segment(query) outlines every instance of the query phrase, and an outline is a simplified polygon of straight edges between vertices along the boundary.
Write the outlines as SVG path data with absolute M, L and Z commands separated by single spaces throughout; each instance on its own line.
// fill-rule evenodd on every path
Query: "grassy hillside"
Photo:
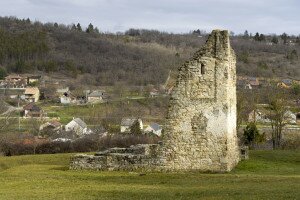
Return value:
M 121 172 L 68 171 L 68 162 L 71 154 L 0 157 L 0 198 L 3 199 L 201 199 L 297 199 L 300 195 L 299 185 L 300 177 L 300 151 L 251 151 L 250 160 L 242 161 L 233 172 L 222 174 L 205 174 L 196 172 L 190 173 L 148 173 L 141 177 L 139 173 Z

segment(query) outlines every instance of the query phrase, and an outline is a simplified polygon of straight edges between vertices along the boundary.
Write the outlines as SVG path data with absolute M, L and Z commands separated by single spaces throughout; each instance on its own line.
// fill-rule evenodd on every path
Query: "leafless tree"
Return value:
M 269 119 L 271 120 L 272 134 L 273 149 L 276 149 L 280 147 L 282 139 L 282 132 L 283 128 L 287 125 L 286 117 L 286 113 L 288 110 L 288 102 L 283 92 L 278 92 L 273 91 L 270 95 L 269 104 Z
M 2 151 L 9 155 L 6 150 L 8 139 L 9 133 L 8 135 L 9 131 L 8 129 L 14 124 L 16 124 L 17 118 L 15 117 L 14 116 L 15 111 L 14 110 L 10 110 L 8 105 L 4 100 L 3 96 L 0 96 L 0 155 Z
M 9 109 L 9 105 L 5 102 L 2 96 L 0 96 L 0 134 L 3 133 L 7 132 L 7 130 L 16 120 L 16 118 L 14 116 L 15 110 L 11 110 Z

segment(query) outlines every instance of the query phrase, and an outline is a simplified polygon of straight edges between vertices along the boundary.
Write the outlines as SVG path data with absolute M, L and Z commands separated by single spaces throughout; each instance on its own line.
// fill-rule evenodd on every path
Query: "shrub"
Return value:
M 248 124 L 244 130 L 244 140 L 245 144 L 249 145 L 250 146 L 254 146 L 252 145 L 256 143 L 260 143 L 264 141 L 265 141 L 265 133 L 261 134 L 260 134 L 258 129 L 257 128 L 256 124 L 253 122 L 252 122 Z
M 130 134 L 118 134 L 103 136 L 97 134 L 93 134 L 87 136 L 83 138 L 80 138 L 74 141 L 60 142 L 55 142 L 51 141 L 40 143 L 33 142 L 27 143 L 22 142 L 18 141 L 0 141 L 0 153 L 6 156 L 22 155 L 31 154 L 51 154 L 60 153 L 83 152 L 91 152 L 96 151 L 103 150 L 114 147 L 119 147 L 123 148 L 138 144 L 151 144 L 156 143 L 160 140 L 156 135 L 146 135 L 138 134 L 140 135 Z

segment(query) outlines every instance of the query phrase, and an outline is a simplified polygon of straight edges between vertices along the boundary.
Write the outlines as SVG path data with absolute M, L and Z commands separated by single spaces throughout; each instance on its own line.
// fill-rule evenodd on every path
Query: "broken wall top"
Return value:
M 209 35 L 207 40 L 204 46 L 198 51 L 194 54 L 193 59 L 194 60 L 198 60 L 202 57 L 210 57 L 222 60 L 231 55 L 234 55 L 234 51 L 232 49 L 230 45 L 229 36 L 229 34 L 227 30 L 213 30 L 211 34 Z

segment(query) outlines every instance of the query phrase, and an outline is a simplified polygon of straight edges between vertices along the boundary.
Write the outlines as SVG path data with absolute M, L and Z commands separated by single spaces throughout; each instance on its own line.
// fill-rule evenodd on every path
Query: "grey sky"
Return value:
M 0 0 L 0 10 L 1 16 L 15 16 L 21 18 L 28 18 L 45 22 L 55 22 L 67 24 L 80 22 L 84 27 L 90 22 L 96 26 L 102 31 L 108 31 L 113 32 L 126 30 L 129 28 L 140 28 L 155 29 L 172 32 L 187 32 L 191 30 L 198 29 L 210 30 L 215 28 L 228 29 L 237 33 L 242 33 L 246 28 L 249 32 L 276 33 L 281 33 L 285 32 L 298 35 L 300 32 L 300 0 Z

